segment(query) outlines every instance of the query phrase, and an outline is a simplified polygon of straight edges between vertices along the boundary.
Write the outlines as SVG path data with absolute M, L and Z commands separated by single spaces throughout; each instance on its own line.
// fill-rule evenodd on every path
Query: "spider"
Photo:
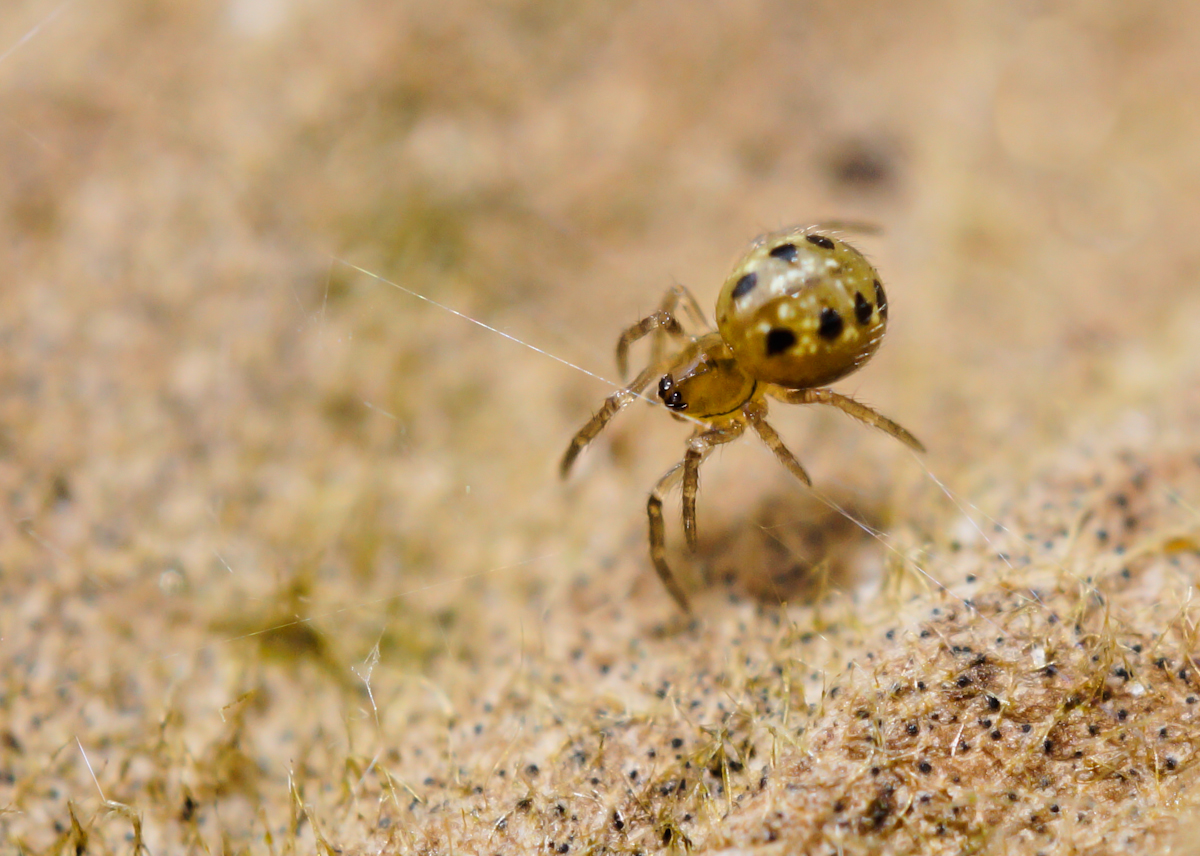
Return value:
M 876 351 L 887 329 L 888 305 L 877 271 L 857 249 L 807 226 L 767 234 L 755 240 L 724 283 L 716 304 L 717 331 L 713 331 L 694 295 L 680 284 L 668 289 L 659 309 L 622 332 L 615 351 L 620 377 L 626 378 L 630 345 L 653 333 L 649 363 L 627 386 L 612 394 L 572 439 L 559 468 L 564 479 L 579 454 L 621 410 L 638 398 L 657 377 L 657 398 L 676 418 L 691 420 L 695 426 L 683 458 L 656 482 L 647 501 L 650 558 L 659 577 L 682 611 L 691 613 L 690 601 L 666 562 L 663 495 L 682 481 L 682 515 L 687 544 L 693 551 L 697 546 L 696 509 L 700 465 L 716 446 L 730 442 L 750 427 L 792 475 L 811 487 L 811 477 L 766 420 L 769 397 L 790 404 L 827 404 L 889 434 L 917 452 L 925 451 L 923 445 L 906 429 L 866 405 L 824 387 L 860 368 Z M 681 314 L 698 332 L 688 333 L 680 320 Z

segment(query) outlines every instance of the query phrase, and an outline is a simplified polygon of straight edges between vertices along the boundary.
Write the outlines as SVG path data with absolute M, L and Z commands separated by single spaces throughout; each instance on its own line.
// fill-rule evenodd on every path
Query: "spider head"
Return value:
M 755 382 L 741 372 L 727 347 L 717 334 L 711 334 L 689 343 L 668 366 L 658 383 L 658 396 L 667 409 L 683 418 L 690 417 L 701 419 L 725 415 L 738 409 L 754 392 Z

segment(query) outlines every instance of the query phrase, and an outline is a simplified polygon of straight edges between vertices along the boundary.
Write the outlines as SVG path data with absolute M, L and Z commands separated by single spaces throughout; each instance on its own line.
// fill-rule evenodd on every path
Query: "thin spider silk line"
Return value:
M 626 387 L 592 371 L 518 337 L 508 333 L 416 291 L 351 262 L 334 256 L 335 261 L 411 296 L 421 300 L 459 318 L 555 361 L 587 376 L 600 381 L 615 391 L 627 390 Z M 634 397 L 665 409 L 665 405 L 656 398 L 640 393 L 632 393 Z M 707 425 L 703 421 L 684 413 L 672 413 L 697 425 Z
M 65 0 L 29 30 L 11 46 L 0 55 L 1 64 L 33 38 L 47 25 L 60 15 L 75 0 Z

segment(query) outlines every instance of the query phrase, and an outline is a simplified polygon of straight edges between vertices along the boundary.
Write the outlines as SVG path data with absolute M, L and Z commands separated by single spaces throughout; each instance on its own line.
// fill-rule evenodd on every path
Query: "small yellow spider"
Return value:
M 713 332 L 695 297 L 682 285 L 668 290 L 659 310 L 626 329 L 617 341 L 616 356 L 620 375 L 626 377 L 629 345 L 653 333 L 650 362 L 628 386 L 610 395 L 596 414 L 576 433 L 561 462 L 561 475 L 565 478 L 577 456 L 619 411 L 634 401 L 658 377 L 658 398 L 676 417 L 696 424 L 683 460 L 668 470 L 653 487 L 648 500 L 650 559 L 669 593 L 686 613 L 691 611 L 687 597 L 666 562 L 662 507 L 664 493 L 682 480 L 682 515 L 688 546 L 694 550 L 697 542 L 695 506 L 700 465 L 714 447 L 732 441 L 750 426 L 785 467 L 804 484 L 812 485 L 808 474 L 766 420 L 768 396 L 790 404 L 827 404 L 888 433 L 919 453 L 925 447 L 906 429 L 860 402 L 822 387 L 857 370 L 875 353 L 885 333 L 889 307 L 877 271 L 854 246 L 806 227 L 796 227 L 757 238 L 721 288 L 716 307 L 717 332 Z M 679 308 L 701 333 L 688 334 L 676 316 Z M 677 351 L 663 353 L 668 339 L 678 344 Z

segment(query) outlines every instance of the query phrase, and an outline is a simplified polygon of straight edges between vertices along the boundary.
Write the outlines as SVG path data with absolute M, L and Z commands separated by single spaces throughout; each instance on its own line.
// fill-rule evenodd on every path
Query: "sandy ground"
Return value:
M 1195 596 L 1200 558 L 1200 7 L 1116 3 L 712 2 L 551 3 L 21 0 L 0 12 L 0 750 L 0 840 L 19 853 L 880 853 L 1195 852 L 1200 692 Z M 834 412 L 776 406 L 772 420 L 814 476 L 814 490 L 799 487 L 757 443 L 732 444 L 706 464 L 700 492 L 700 550 L 688 556 L 669 500 L 670 557 L 697 608 L 685 619 L 655 579 L 645 548 L 645 492 L 682 455 L 687 428 L 640 404 L 620 416 L 563 486 L 555 468 L 569 438 L 614 386 L 613 343 L 674 282 L 692 287 L 706 307 L 751 237 L 783 225 L 834 220 L 877 225 L 851 237 L 880 268 L 890 296 L 890 337 L 872 363 L 837 386 L 898 419 L 929 446 L 923 458 Z

